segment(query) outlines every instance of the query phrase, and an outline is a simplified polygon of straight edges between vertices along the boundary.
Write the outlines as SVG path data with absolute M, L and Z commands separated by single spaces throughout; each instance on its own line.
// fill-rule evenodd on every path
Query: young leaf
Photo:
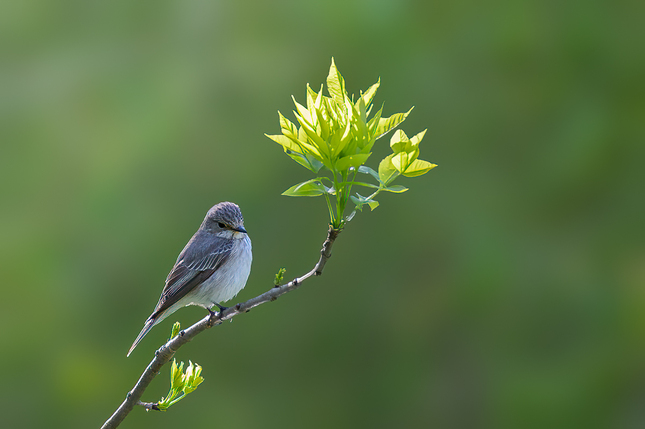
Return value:
M 375 142 L 375 138 L 371 137 L 373 138 L 368 139 L 361 150 L 361 153 L 366 153 L 370 152 Z
M 349 182 L 353 185 L 356 185 L 370 188 L 375 189 L 381 189 L 381 187 L 370 183 L 363 182 L 359 182 L 353 181 L 355 182 Z M 344 181 L 343 184 L 345 183 Z
M 355 107 L 359 114 L 360 121 L 358 122 L 365 124 L 367 121 L 367 107 L 363 97 L 359 97 L 359 99 L 356 103 L 354 107 Z
M 392 159 L 392 163 L 399 173 L 403 173 L 407 168 L 414 160 L 413 156 L 407 152 L 402 151 L 402 152 L 395 153 Z
M 289 196 L 317 196 L 325 194 L 327 192 L 326 189 L 318 179 L 313 179 L 300 183 L 291 187 L 287 190 L 282 193 L 282 195 Z
M 285 151 L 289 150 L 293 152 L 299 153 L 302 151 L 298 145 L 290 138 L 285 135 L 271 135 L 265 134 L 265 136 L 276 142 L 281 145 L 282 145 Z
M 295 100 L 295 98 L 292 94 L 292 99 L 294 104 L 296 107 L 297 111 L 294 111 L 294 113 L 299 114 L 301 118 L 302 118 L 311 126 L 315 126 L 313 118 L 308 109 L 307 109 Z
M 297 129 L 295 125 L 278 111 L 279 116 L 279 120 L 282 133 L 286 136 L 293 139 L 297 139 Z
M 337 155 L 339 155 L 343 152 L 347 145 L 351 140 L 352 139 L 352 135 L 351 130 L 352 130 L 351 123 L 348 122 L 346 126 L 345 125 L 345 130 L 339 141 L 334 153 Z
M 315 129 L 300 116 L 301 115 L 296 114 L 296 116 L 306 134 L 309 139 L 313 144 L 308 145 L 314 148 L 312 152 L 322 157 L 322 154 L 330 155 L 326 143 L 317 133 Z
M 285 153 L 298 163 L 316 174 L 320 170 L 323 164 L 312 156 L 307 153 L 303 154 L 297 153 L 285 148 Z
M 305 138 L 310 134 L 308 134 L 307 125 L 300 128 L 304 131 L 305 139 L 300 139 L 300 135 L 296 143 L 303 148 L 297 152 L 308 152 L 320 161 L 325 160 L 323 156 L 312 139 Z M 296 114 L 299 121 L 303 118 Z
M 404 131 L 399 129 L 392 136 L 390 141 L 390 145 L 394 153 L 399 153 L 407 149 L 407 146 L 410 145 L 410 140 Z
M 418 146 L 421 141 L 425 135 L 427 131 L 427 129 L 426 129 L 412 137 L 410 140 L 412 146 Z
M 366 154 L 356 154 L 344 157 L 339 159 L 336 163 L 335 167 L 337 171 L 345 171 L 349 169 L 349 167 L 353 167 L 357 168 L 366 162 L 371 153 Z
M 339 103 L 343 103 L 345 98 L 345 86 L 344 79 L 338 70 L 332 56 L 332 61 L 327 79 L 327 88 L 330 95 L 333 98 Z
M 356 210 L 361 211 L 362 211 L 363 202 L 361 202 L 359 198 L 352 196 L 350 196 L 351 201 L 355 204 L 356 208 Z
M 399 173 L 392 163 L 392 159 L 395 154 L 392 154 L 387 157 L 383 159 L 379 165 L 379 176 L 380 182 L 387 186 L 391 181 L 399 175 Z
M 394 186 L 387 187 L 382 189 L 382 190 L 395 193 L 402 193 L 408 190 L 409 188 L 406 187 L 401 185 L 392 185 Z
M 356 208 L 360 211 L 362 211 L 362 206 L 366 204 L 370 207 L 371 210 L 374 210 L 380 204 L 376 201 L 368 198 L 356 193 L 357 197 L 352 196 L 350 197 L 352 201 L 356 204 Z
M 184 376 L 183 372 L 184 362 L 182 362 L 179 366 L 174 358 L 173 363 L 171 367 L 171 389 L 179 391 L 183 390 L 184 382 Z
M 274 281 L 274 285 L 277 287 L 278 286 L 282 283 L 284 276 L 284 275 L 286 271 L 286 267 L 285 269 L 284 267 L 279 269 L 278 273 L 276 273 Z
M 406 119 L 414 107 L 412 107 L 408 112 L 395 114 L 387 118 L 382 118 L 380 119 L 376 128 L 375 136 L 377 139 L 379 138 L 397 126 Z
M 311 89 L 311 88 L 308 83 L 307 86 L 307 109 L 311 112 L 314 108 L 315 102 L 313 101 L 317 98 L 317 93 Z
M 373 84 L 366 92 L 361 94 L 361 98 L 362 98 L 365 105 L 369 106 L 373 99 L 376 92 L 380 85 L 380 77 L 377 82 L 377 83 Z
M 189 361 L 189 365 L 186 372 L 185 379 L 185 386 L 183 390 L 184 396 L 190 393 L 196 389 L 204 380 L 201 376 L 202 367 L 196 363 L 194 364 Z
M 170 340 L 178 335 L 181 328 L 180 322 L 175 322 L 173 325 L 171 332 L 171 335 L 169 339 Z
M 362 165 L 358 167 L 358 172 L 365 174 L 368 174 L 375 178 L 376 180 L 380 182 L 380 178 L 377 172 L 368 166 Z
M 438 165 L 419 159 L 417 159 L 411 163 L 403 173 L 404 176 L 409 177 L 413 177 L 422 175 L 426 173 L 433 168 Z
M 381 106 L 381 107 L 369 121 L 368 124 L 369 131 L 371 136 L 372 135 L 375 139 L 376 138 L 380 137 L 375 134 L 376 130 L 376 129 L 381 118 L 382 113 L 384 105 Z

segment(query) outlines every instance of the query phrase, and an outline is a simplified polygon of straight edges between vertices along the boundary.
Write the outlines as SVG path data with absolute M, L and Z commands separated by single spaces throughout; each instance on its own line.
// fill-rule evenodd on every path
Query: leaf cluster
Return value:
M 412 177 L 424 174 L 437 165 L 419 159 L 419 144 L 425 134 L 425 130 L 409 139 L 401 129 L 395 133 L 390 142 L 393 153 L 380 162 L 378 172 L 364 165 L 371 155 L 375 141 L 402 123 L 412 110 L 382 118 L 383 105 L 372 116 L 373 100 L 381 80 L 371 86 L 355 100 L 347 94 L 344 78 L 338 70 L 333 59 L 327 79 L 327 96 L 323 95 L 323 85 L 317 93 L 307 85 L 307 96 L 306 107 L 293 99 L 296 108 L 293 112 L 298 123 L 293 123 L 279 112 L 281 135 L 266 135 L 282 146 L 286 154 L 296 162 L 314 173 L 316 177 L 291 187 L 282 194 L 289 196 L 325 196 L 332 226 L 339 229 L 367 204 L 372 210 L 380 204 L 373 198 L 382 191 L 398 193 L 405 192 L 408 188 L 390 185 L 400 175 Z M 352 186 L 360 186 L 374 190 L 371 195 L 365 197 L 359 194 L 351 195 Z M 355 181 L 358 172 L 372 177 L 377 183 Z M 344 217 L 345 206 L 349 200 L 357 206 L 349 216 Z M 328 171 L 328 175 L 320 174 L 321 170 Z
M 284 278 L 284 274 L 286 273 L 286 268 L 283 267 L 279 269 L 275 276 L 274 281 L 274 286 L 279 286 L 282 282 Z
M 175 359 L 173 359 L 170 376 L 171 384 L 170 390 L 167 396 L 161 399 L 158 405 L 159 410 L 164 411 L 182 399 L 187 395 L 195 390 L 204 380 L 201 376 L 202 367 L 189 361 L 189 364 L 185 372 L 183 370 L 184 366 L 184 362 L 182 362 L 178 365 Z

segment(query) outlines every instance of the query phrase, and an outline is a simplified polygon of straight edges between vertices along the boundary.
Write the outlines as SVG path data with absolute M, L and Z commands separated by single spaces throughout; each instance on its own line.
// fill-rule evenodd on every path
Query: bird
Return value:
M 219 304 L 234 298 L 245 286 L 250 272 L 252 260 L 252 250 L 251 241 L 245 228 L 242 214 L 239 206 L 231 202 L 220 202 L 209 210 L 199 228 L 181 252 L 166 279 L 164 287 L 155 309 L 145 322 L 144 327 L 134 341 L 127 354 L 128 357 L 143 338 L 153 327 L 180 308 L 185 306 L 194 305 L 205 307 L 211 314 L 213 307 L 217 306 L 220 312 L 227 308 Z

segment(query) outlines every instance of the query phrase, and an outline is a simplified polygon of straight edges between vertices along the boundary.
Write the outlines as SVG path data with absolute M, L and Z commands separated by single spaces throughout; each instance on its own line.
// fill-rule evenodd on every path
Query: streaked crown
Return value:
M 221 224 L 234 228 L 243 227 L 244 223 L 244 220 L 239 206 L 231 202 L 220 202 L 211 208 L 208 212 L 204 220 L 203 227 L 208 223 Z

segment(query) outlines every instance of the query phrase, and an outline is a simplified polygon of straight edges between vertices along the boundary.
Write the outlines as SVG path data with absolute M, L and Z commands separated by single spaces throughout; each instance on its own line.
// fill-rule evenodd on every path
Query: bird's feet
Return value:
M 217 313 L 212 311 L 211 308 L 205 308 L 208 310 L 209 314 L 210 320 L 213 321 L 216 319 Z
M 219 318 L 220 318 L 224 311 L 228 309 L 228 307 L 221 306 L 220 304 L 216 303 L 214 303 L 214 306 L 217 306 L 219 310 L 218 314 L 217 312 Z M 210 309 L 208 309 L 211 314 L 212 315 L 216 314 L 209 308 Z

